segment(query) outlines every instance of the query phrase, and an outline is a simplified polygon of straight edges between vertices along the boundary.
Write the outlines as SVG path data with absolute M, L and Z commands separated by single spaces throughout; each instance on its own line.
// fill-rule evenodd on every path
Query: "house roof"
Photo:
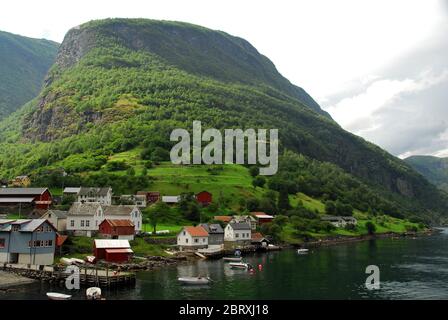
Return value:
M 233 218 L 232 216 L 214 216 L 214 220 L 219 221 L 226 222 L 230 222 Z
M 116 215 L 117 216 L 121 216 L 125 215 L 126 216 L 131 214 L 131 212 L 137 207 L 134 205 L 114 205 L 110 206 L 102 206 L 104 210 L 104 214 L 110 216 Z
M 0 197 L 11 196 L 24 195 L 28 195 L 32 196 L 44 194 L 43 193 L 49 189 L 45 188 L 0 188 Z
M 231 226 L 234 230 L 251 230 L 251 226 L 247 223 L 231 223 L 227 226 Z
M 56 241 L 56 246 L 60 247 L 61 246 L 62 246 L 65 241 L 66 241 L 68 237 L 67 235 L 63 235 L 57 234 Z
M 63 191 L 63 193 L 77 193 L 75 194 L 79 193 L 79 192 L 81 188 L 82 187 L 66 187 Z
M 112 219 L 106 219 L 100 224 L 106 223 L 114 227 L 132 227 L 136 226 L 129 220 L 119 219 L 116 220 Z
M 124 240 L 120 239 L 121 240 L 113 239 L 95 239 L 94 242 L 95 248 L 104 249 L 126 249 L 131 248 L 131 247 L 128 240 Z
M 209 234 L 223 234 L 224 232 L 223 228 L 218 224 L 201 224 L 200 226 L 204 228 Z
M 251 240 L 254 242 L 260 242 L 264 240 L 267 241 L 267 239 L 259 232 L 255 232 L 251 234 Z
M 321 220 L 330 221 L 339 221 L 343 220 L 342 217 L 338 216 L 327 216 L 329 215 L 321 217 Z
M 2 197 L 4 198 L 0 198 L 0 203 L 32 203 L 34 199 L 35 198 L 25 198 L 7 197 Z
M 95 196 L 106 196 L 111 189 L 111 187 L 104 187 L 100 188 L 96 187 L 81 187 L 79 191 L 79 195 L 86 196 L 90 195 L 88 194 L 92 194 Z
M 56 231 L 55 227 L 44 219 L 19 219 L 15 220 L 0 220 L 0 230 L 3 231 L 10 231 L 12 225 L 21 225 L 20 232 L 33 232 L 39 227 L 46 222 L 47 222 L 49 226 L 51 226 L 54 231 Z
M 176 203 L 180 201 L 180 196 L 163 196 L 162 198 L 162 202 L 172 203 Z
M 251 212 L 252 215 L 258 218 L 265 219 L 273 219 L 274 217 L 274 216 L 266 214 L 267 213 L 261 212 Z
M 66 219 L 68 214 L 68 211 L 56 210 L 48 210 L 47 213 L 44 214 L 44 216 L 46 216 L 51 213 L 52 214 L 56 216 L 57 218 L 62 219 Z
M 256 219 L 251 215 L 235 215 L 234 217 L 233 215 L 233 220 L 237 222 L 247 221 L 248 218 L 251 221 L 256 222 Z
M 101 206 L 99 203 L 86 203 L 76 202 L 74 203 L 73 203 L 69 210 L 67 215 L 70 216 L 74 215 L 83 216 L 93 216 Z
M 184 227 L 184 230 L 189 233 L 192 237 L 206 237 L 208 236 L 208 232 L 201 226 L 195 226 L 197 227 L 191 226 L 187 226 L 189 227 Z
M 199 192 L 195 195 L 203 194 L 201 193 L 206 193 L 212 195 L 210 192 L 204 190 L 204 191 Z
M 119 253 L 133 253 L 133 250 L 129 248 L 125 249 L 106 249 L 105 251 L 110 254 Z

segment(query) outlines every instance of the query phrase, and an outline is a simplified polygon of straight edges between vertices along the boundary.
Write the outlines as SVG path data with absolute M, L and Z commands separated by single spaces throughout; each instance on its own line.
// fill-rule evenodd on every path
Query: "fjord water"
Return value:
M 307 255 L 298 255 L 295 249 L 248 256 L 244 259 L 255 266 L 262 265 L 261 272 L 257 267 L 254 273 L 230 269 L 228 265 L 221 261 L 201 261 L 195 264 L 177 266 L 155 271 L 139 273 L 136 287 L 132 289 L 109 290 L 105 292 L 107 299 L 448 299 L 448 228 L 439 233 L 431 236 L 414 238 L 382 239 L 314 249 Z M 45 293 L 51 289 L 44 285 L 39 284 L 20 288 L 16 291 L 5 294 L 0 293 L 0 299 L 45 299 Z M 178 276 L 209 275 L 214 281 L 212 285 L 196 287 L 179 285 L 177 281 Z M 370 291 L 365 286 L 366 275 L 365 270 L 368 265 L 377 265 L 380 269 L 380 289 Z M 80 291 L 75 297 L 83 298 Z M 51 290 L 62 292 L 58 287 Z

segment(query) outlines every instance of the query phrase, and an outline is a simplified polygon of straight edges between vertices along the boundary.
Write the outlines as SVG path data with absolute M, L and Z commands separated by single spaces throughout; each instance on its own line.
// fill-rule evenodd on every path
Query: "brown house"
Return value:
M 113 239 L 119 239 L 132 240 L 134 239 L 135 227 L 133 223 L 129 220 L 116 220 L 106 219 L 99 224 L 99 234 L 103 237 Z

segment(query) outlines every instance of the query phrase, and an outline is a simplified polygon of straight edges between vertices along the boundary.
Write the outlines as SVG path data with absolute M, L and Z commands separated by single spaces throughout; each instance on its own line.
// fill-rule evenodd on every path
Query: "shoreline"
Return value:
M 6 291 L 12 290 L 16 287 L 30 284 L 36 282 L 36 280 L 34 279 L 15 274 L 15 273 L 11 272 L 3 271 L 0 270 L 0 292 L 8 292 Z

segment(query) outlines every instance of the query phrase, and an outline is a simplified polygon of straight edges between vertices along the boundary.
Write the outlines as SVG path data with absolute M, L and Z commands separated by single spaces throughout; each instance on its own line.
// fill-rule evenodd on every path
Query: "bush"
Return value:
M 373 235 L 375 233 L 376 229 L 375 225 L 370 221 L 368 221 L 365 226 L 366 226 L 367 231 L 369 235 Z

